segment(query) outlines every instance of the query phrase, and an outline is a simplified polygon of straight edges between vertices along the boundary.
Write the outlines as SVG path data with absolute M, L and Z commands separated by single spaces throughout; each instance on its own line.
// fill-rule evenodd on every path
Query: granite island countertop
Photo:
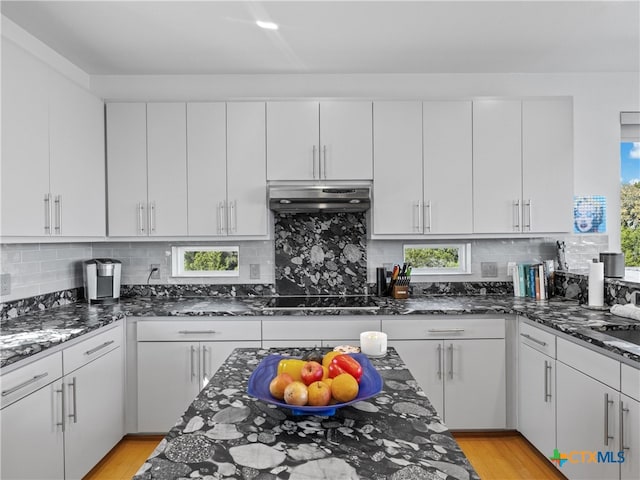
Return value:
M 371 360 L 384 380 L 382 392 L 373 398 L 338 409 L 333 416 L 294 416 L 289 409 L 269 404 L 246 394 L 248 377 L 263 358 L 272 353 L 299 356 L 305 351 L 294 349 L 242 349 L 235 349 L 137 473 L 133 480 L 189 478 L 214 478 L 218 475 L 233 478 L 297 479 L 308 478 L 333 480 L 358 478 L 400 480 L 405 479 L 480 479 L 477 474 L 394 349 L 390 348 L 385 357 Z
M 307 311 L 295 310 L 274 312 L 262 310 L 269 297 L 185 297 L 178 298 L 154 297 L 125 298 L 115 305 L 91 305 L 80 303 L 56 307 L 0 321 L 0 369 L 8 366 L 128 316 L 133 317 L 169 317 L 183 318 L 224 316 L 241 318 L 258 316 L 267 317 L 286 315 L 319 315 L 323 316 L 358 315 L 378 315 L 399 316 L 415 315 L 516 314 L 523 315 L 532 321 L 587 342 L 609 353 L 640 364 L 640 347 L 605 334 L 608 329 L 640 329 L 640 322 L 612 315 L 609 311 L 590 310 L 574 301 L 557 298 L 547 301 L 536 301 L 532 299 L 507 296 L 458 296 L 436 295 L 414 297 L 404 300 L 385 298 L 375 299 L 380 307 L 377 311 L 325 310 Z

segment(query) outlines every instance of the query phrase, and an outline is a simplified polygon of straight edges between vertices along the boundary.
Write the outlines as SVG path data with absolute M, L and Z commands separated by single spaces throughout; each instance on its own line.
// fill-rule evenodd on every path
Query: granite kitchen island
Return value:
M 475 479 L 479 477 L 394 349 L 390 348 L 386 357 L 371 360 L 384 380 L 383 391 L 373 398 L 339 409 L 334 416 L 294 416 L 289 409 L 273 406 L 246 394 L 248 377 L 264 357 L 271 354 L 301 356 L 305 350 L 238 348 L 231 354 L 136 474 L 134 480 L 191 478 L 284 479 L 377 479 L 406 480 L 435 479 Z

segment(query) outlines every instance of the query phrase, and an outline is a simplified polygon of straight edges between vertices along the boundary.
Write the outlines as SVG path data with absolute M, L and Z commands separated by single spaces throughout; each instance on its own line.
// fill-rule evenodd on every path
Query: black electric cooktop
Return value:
M 319 310 L 323 309 L 344 310 L 377 310 L 379 307 L 372 297 L 363 295 L 319 295 L 317 296 L 280 296 L 271 298 L 266 304 L 265 309 L 274 310 Z

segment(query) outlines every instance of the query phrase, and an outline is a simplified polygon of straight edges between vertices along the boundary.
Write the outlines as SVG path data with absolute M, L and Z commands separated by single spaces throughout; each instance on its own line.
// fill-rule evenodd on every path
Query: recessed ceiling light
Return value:
M 255 22 L 258 26 L 264 29 L 273 30 L 278 30 L 278 25 L 272 22 L 262 21 L 259 20 Z

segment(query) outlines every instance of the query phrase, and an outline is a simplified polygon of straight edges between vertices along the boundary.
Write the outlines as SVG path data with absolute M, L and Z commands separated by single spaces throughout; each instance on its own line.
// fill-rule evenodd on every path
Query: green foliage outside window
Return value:
M 625 262 L 626 266 L 640 266 L 640 181 L 633 184 L 626 184 L 621 186 L 621 249 L 625 256 Z
M 216 251 L 189 251 L 184 253 L 184 271 L 234 271 L 238 269 L 238 252 Z
M 456 248 L 405 248 L 405 256 L 404 261 L 411 264 L 413 269 L 428 268 L 454 268 L 459 267 L 460 263 L 459 258 L 459 250 Z

